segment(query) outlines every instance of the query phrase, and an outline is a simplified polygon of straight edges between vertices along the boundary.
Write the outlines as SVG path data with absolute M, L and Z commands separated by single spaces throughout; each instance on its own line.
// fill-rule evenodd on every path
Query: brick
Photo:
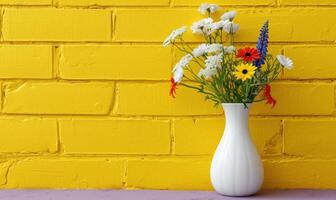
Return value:
M 17 113 L 40 114 L 106 114 L 109 112 L 113 95 L 113 84 L 109 83 L 65 83 L 59 82 L 39 83 L 25 82 L 23 83 L 20 82 L 16 83 L 12 83 L 6 84 L 4 95 L 4 104 L 3 113 Z
M 5 153 L 10 153 L 14 152 L 23 153 L 53 152 L 57 151 L 57 125 L 55 120 L 43 119 L 12 118 L 2 118 L 0 121 L 0 126 L 1 130 L 0 137 L 3 144 L 0 147 L 0 152 Z
M 0 78 L 35 78 L 37 79 L 42 78 L 52 78 L 52 50 L 51 46 L 33 45 L 4 45 L 0 47 Z
M 277 9 L 263 8 L 261 9 L 238 9 L 238 14 L 236 22 L 240 24 L 241 29 L 238 31 L 236 41 L 256 42 L 259 34 L 259 29 L 258 25 L 261 26 L 267 18 L 270 22 L 270 41 L 276 42 L 307 41 L 333 41 L 336 36 L 336 28 L 332 19 L 336 14 L 336 9 L 317 9 L 295 8 Z M 120 9 L 116 11 L 116 20 L 115 41 L 152 41 L 161 42 L 169 35 L 172 30 L 185 25 L 190 25 L 201 18 L 196 9 L 152 9 L 150 12 L 145 9 L 136 9 L 132 10 Z M 203 38 L 199 36 L 192 36 L 190 30 L 186 35 L 186 39 L 190 41 L 199 41 Z M 315 30 L 311 32 L 311 27 L 324 27 Z M 152 28 L 154 27 L 161 27 L 159 28 Z M 140 31 L 133 31 L 135 30 L 142 30 Z
M 111 46 L 84 46 L 65 46 L 62 48 L 62 52 L 60 68 L 60 74 L 62 78 L 69 79 L 107 79 L 130 80 L 168 80 L 170 75 L 171 55 L 171 50 L 168 48 L 163 48 L 160 46 L 154 46 L 150 45 L 146 46 L 123 46 L 119 45 Z
M 169 121 L 153 120 L 131 120 L 127 119 L 121 120 L 108 120 L 79 119 L 75 120 L 60 120 L 60 129 L 62 144 L 66 153 L 88 153 L 92 154 L 99 153 L 130 154 L 169 154 L 170 150 L 170 125 Z
M 336 5 L 336 2 L 333 0 L 282 0 L 281 3 L 283 5 Z
M 112 0 L 114 1 L 106 0 L 80 0 L 82 1 L 74 0 L 58 0 L 58 4 L 61 5 L 67 5 L 74 6 L 78 5 L 79 6 L 168 6 L 169 4 L 169 0 L 141 0 L 143 1 L 135 0 Z
M 263 103 L 265 102 L 254 103 L 252 107 L 251 114 L 256 115 L 329 115 L 333 113 L 334 109 L 334 87 L 332 84 L 324 83 L 273 83 L 272 86 L 272 95 L 277 101 L 277 105 L 273 108 L 268 104 Z
M 148 84 L 142 83 L 122 83 L 118 84 L 117 95 L 118 104 L 116 109 L 115 114 L 138 115 L 210 115 L 221 114 L 222 112 L 221 107 L 215 108 L 210 101 L 204 101 L 204 97 L 198 93 L 189 89 L 181 87 L 177 90 L 177 98 L 174 99 L 169 96 L 169 82 L 165 83 L 153 83 Z
M 205 119 L 187 119 L 175 120 L 174 124 L 175 142 L 175 153 L 178 155 L 213 155 L 220 140 L 225 126 L 225 120 L 221 118 L 209 118 Z M 252 136 L 254 142 L 259 152 L 263 156 L 281 154 L 282 148 L 282 137 L 280 131 L 280 120 L 264 119 L 252 119 L 250 122 L 250 132 Z
M 72 188 L 85 189 L 94 188 L 99 189 L 116 188 L 120 188 L 122 183 L 123 163 L 121 160 L 113 160 L 100 158 L 90 159 L 55 158 L 35 158 L 33 159 L 28 159 L 22 160 L 12 165 L 7 176 L 7 188 L 29 188 L 34 189 L 39 188 L 67 189 Z
M 271 5 L 275 5 L 276 2 L 273 0 L 260 0 L 256 1 L 244 0 L 229 0 L 225 1 L 217 0 L 210 0 L 206 2 L 209 3 L 213 3 L 219 5 L 225 6 L 232 5 L 259 5 L 257 6 L 264 5 L 264 6 Z M 198 6 L 200 5 L 205 2 L 202 0 L 174 0 L 174 6 Z
M 209 190 L 212 189 L 210 182 L 210 175 L 209 171 L 210 167 L 210 159 L 198 158 L 188 158 L 184 159 L 144 160 L 132 160 L 128 161 L 128 167 L 126 185 L 127 188 L 156 189 L 205 189 Z
M 330 157 L 336 155 L 335 147 L 336 135 L 335 137 L 336 124 L 336 120 L 330 120 L 316 119 L 310 120 L 285 120 L 284 128 L 285 136 L 285 153 L 290 155 L 305 156 L 305 157 L 312 156 L 320 158 L 323 157 Z
M 116 18 L 116 22 L 114 39 L 117 41 L 157 41 L 162 42 L 170 33 L 173 29 L 180 27 L 188 21 L 189 23 L 197 19 L 196 11 L 186 10 L 176 11 L 178 10 L 170 10 L 157 9 L 153 10 L 137 9 L 132 9 L 131 11 L 126 9 L 120 9 L 115 11 Z M 140 31 L 136 31 L 136 33 L 132 30 L 142 30 Z M 157 27 L 159 28 L 152 28 Z M 132 31 L 133 33 L 129 32 Z M 183 13 L 183 15 L 180 14 Z M 176 15 L 179 14 L 179 16 Z
M 237 33 L 237 40 L 256 42 L 259 34 L 259 28 L 253 24 L 259 24 L 261 27 L 267 18 L 270 24 L 269 35 L 271 42 L 289 42 L 300 41 L 298 42 L 307 41 L 334 41 L 336 34 L 336 29 L 333 25 L 332 20 L 318 20 L 322 18 L 329 19 L 336 14 L 336 9 L 324 9 L 326 10 L 314 9 L 287 8 L 285 9 L 264 9 L 256 11 L 257 10 L 242 10 L 236 20 L 238 24 L 240 24 L 241 29 Z M 315 32 L 311 32 L 311 26 L 324 27 L 324 28 L 319 29 Z
M 336 184 L 334 180 L 336 179 L 336 175 L 334 173 L 330 173 L 335 169 L 336 165 L 336 161 L 320 160 L 276 160 L 274 161 L 268 161 L 264 162 L 265 173 L 264 188 L 291 189 L 304 189 L 308 188 L 313 189 L 326 189 L 335 188 Z
M 50 5 L 52 4 L 52 0 L 0 0 L 0 5 Z
M 330 62 L 330 55 L 336 53 L 336 48 L 332 46 L 290 46 L 284 48 L 285 54 L 291 58 L 294 62 L 294 68 L 291 70 L 285 70 L 285 78 L 296 79 L 332 79 L 336 77 L 336 72 L 333 70 L 336 66 L 336 64 Z
M 4 9 L 3 20 L 3 37 L 5 41 L 109 41 L 111 34 L 111 15 L 109 11 L 105 10 L 93 10 L 71 9 L 40 8 L 23 8 L 19 9 L 13 8 Z

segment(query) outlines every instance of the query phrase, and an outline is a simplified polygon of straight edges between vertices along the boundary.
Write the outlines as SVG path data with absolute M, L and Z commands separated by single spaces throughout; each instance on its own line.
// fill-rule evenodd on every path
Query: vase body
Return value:
M 216 191 L 217 192 L 223 195 L 232 196 L 247 196 L 255 194 L 260 189 L 263 182 L 263 166 L 259 155 L 249 133 L 248 120 L 250 104 L 246 109 L 242 103 L 224 103 L 223 106 L 225 114 L 225 126 L 224 133 L 217 148 L 212 160 L 210 172 L 211 183 Z

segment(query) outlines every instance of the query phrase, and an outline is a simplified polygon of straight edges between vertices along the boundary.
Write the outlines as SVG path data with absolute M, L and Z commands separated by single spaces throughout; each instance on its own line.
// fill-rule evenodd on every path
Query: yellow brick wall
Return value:
M 140 188 L 163 189 L 211 189 L 209 178 L 209 166 L 211 157 L 223 131 L 224 124 L 223 111 L 204 101 L 202 96 L 184 88 L 179 88 L 177 98 L 173 99 L 168 96 L 170 72 L 173 64 L 180 55 L 175 49 L 161 48 L 161 42 L 172 29 L 189 24 L 201 17 L 197 12 L 197 7 L 204 0 L 0 0 L 0 92 L 0 188 L 113 188 L 136 189 Z M 336 50 L 336 0 L 211 0 L 207 2 L 220 4 L 225 10 L 236 9 L 239 14 L 237 21 L 241 26 L 238 36 L 239 45 L 254 44 L 258 35 L 258 29 L 266 19 L 270 19 L 270 50 L 275 53 L 283 52 L 295 61 L 295 70 L 287 71 L 274 85 L 274 96 L 278 101 L 276 108 L 272 109 L 263 103 L 256 103 L 251 112 L 250 126 L 253 138 L 265 164 L 265 188 L 336 188 L 336 126 L 335 95 L 336 65 L 334 61 Z M 187 41 L 196 43 L 199 39 L 187 33 Z

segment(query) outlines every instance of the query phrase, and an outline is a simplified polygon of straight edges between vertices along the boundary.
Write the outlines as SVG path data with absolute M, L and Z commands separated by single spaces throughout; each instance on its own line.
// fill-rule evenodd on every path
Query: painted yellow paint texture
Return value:
M 204 17 L 197 12 L 197 7 L 203 0 L 45 0 L 0 0 L 1 11 L 0 58 L 0 188 L 67 188 L 180 189 L 212 189 L 209 178 L 209 169 L 211 157 L 222 134 L 225 122 L 222 109 L 204 100 L 203 96 L 183 87 L 178 87 L 176 99 L 169 98 L 170 72 L 174 63 L 183 55 L 174 48 L 164 48 L 160 45 L 171 30 L 191 23 Z M 236 39 L 240 46 L 247 44 L 254 46 L 262 23 L 268 18 L 270 22 L 270 52 L 277 54 L 282 52 L 294 59 L 295 67 L 292 71 L 285 71 L 272 86 L 272 95 L 278 100 L 275 109 L 262 102 L 253 104 L 251 112 L 250 127 L 253 139 L 264 161 L 265 169 L 265 179 L 264 188 L 336 188 L 335 181 L 336 152 L 334 146 L 336 139 L 335 85 L 336 73 L 333 56 L 336 52 L 335 0 L 208 0 L 222 6 L 218 16 L 229 9 L 236 9 L 238 13 L 236 20 L 241 26 Z M 192 36 L 189 31 L 186 35 L 186 40 L 194 45 L 200 41 L 200 37 Z

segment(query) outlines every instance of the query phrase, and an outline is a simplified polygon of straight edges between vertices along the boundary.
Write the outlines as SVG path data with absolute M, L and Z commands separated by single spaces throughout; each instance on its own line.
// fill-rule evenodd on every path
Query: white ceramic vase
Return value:
M 226 123 L 224 133 L 217 148 L 212 160 L 210 172 L 211 181 L 214 188 L 219 194 L 230 196 L 247 196 L 255 194 L 260 189 L 263 182 L 263 168 L 261 160 L 256 148 L 251 139 L 248 124 L 248 117 L 250 104 L 247 104 L 248 108 L 245 108 L 243 103 L 223 103 L 222 105 L 224 109 Z

